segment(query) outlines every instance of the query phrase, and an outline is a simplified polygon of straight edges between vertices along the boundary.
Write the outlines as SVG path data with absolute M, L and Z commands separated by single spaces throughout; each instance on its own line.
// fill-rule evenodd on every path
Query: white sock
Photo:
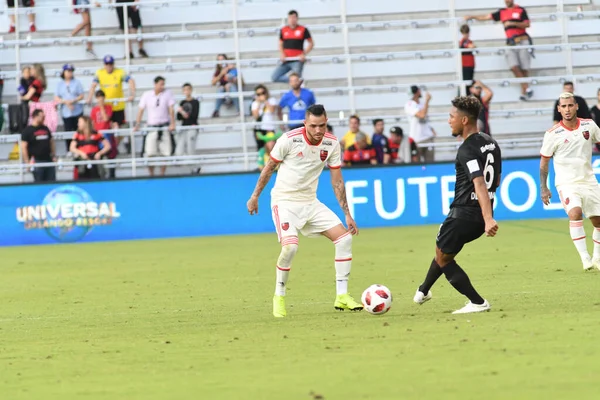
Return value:
M 348 293 L 348 281 L 351 270 L 352 256 L 352 235 L 348 232 L 338 238 L 334 241 L 335 249 L 335 260 L 336 282 L 336 294 L 340 295 Z
M 586 236 L 585 231 L 583 225 L 583 220 L 579 221 L 570 221 L 570 234 L 574 244 L 576 248 L 579 253 L 582 260 L 589 259 L 589 254 L 587 250 Z
M 293 258 L 297 252 L 298 246 L 298 236 L 290 236 L 288 237 L 284 237 L 281 242 L 282 246 L 281 252 L 277 262 L 276 279 L 275 295 L 285 296 L 286 292 L 286 287 Z
M 594 228 L 593 236 L 594 246 L 593 254 L 593 258 L 600 258 L 600 229 L 598 228 Z

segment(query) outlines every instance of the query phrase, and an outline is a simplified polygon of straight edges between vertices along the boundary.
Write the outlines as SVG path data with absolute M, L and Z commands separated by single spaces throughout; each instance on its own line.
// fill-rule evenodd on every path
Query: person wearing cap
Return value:
M 411 86 L 411 92 L 412 98 L 405 104 L 405 112 L 408 118 L 410 127 L 409 136 L 418 147 L 418 162 L 434 162 L 434 153 L 433 149 L 428 148 L 427 144 L 432 143 L 436 134 L 428 120 L 429 105 L 431 100 L 431 94 L 426 92 L 425 102 L 421 104 L 420 99 L 423 98 L 421 89 L 417 86 Z M 405 139 L 404 145 L 402 150 L 404 154 L 402 158 L 407 160 L 411 158 L 409 152 L 409 145 Z
M 104 64 L 104 68 L 97 70 L 95 77 L 89 91 L 87 103 L 91 104 L 98 86 L 105 94 L 106 98 L 106 102 L 112 106 L 113 113 L 111 118 L 113 129 L 117 129 L 126 123 L 125 108 L 125 102 L 116 100 L 125 98 L 123 87 L 123 83 L 128 83 L 129 87 L 129 96 L 126 101 L 131 102 L 135 99 L 136 88 L 134 79 L 129 76 L 124 70 L 114 66 L 115 60 L 111 55 L 106 55 L 103 60 Z M 120 139 L 116 142 L 120 143 Z
M 343 154 L 343 159 L 346 165 L 377 165 L 377 156 L 375 150 L 368 142 L 368 136 L 362 132 L 358 132 L 355 136 L 355 143 L 345 150 Z
M 395 126 L 390 129 L 390 137 L 388 142 L 389 146 L 389 155 L 390 153 L 389 163 L 394 164 L 403 163 L 418 162 L 418 154 L 417 147 L 412 139 L 409 137 L 406 143 L 410 149 L 409 154 L 409 158 L 404 158 L 404 152 L 399 152 L 404 140 L 404 135 L 403 130 L 400 126 Z
M 55 93 L 55 102 L 59 105 L 61 118 L 62 116 L 64 130 L 68 132 L 73 132 L 77 130 L 78 120 L 83 114 L 83 104 L 81 102 L 84 97 L 84 90 L 80 81 L 74 78 L 75 67 L 71 64 L 65 64 L 62 68 L 61 79 L 58 83 Z M 67 141 L 67 150 L 69 147 L 70 141 Z

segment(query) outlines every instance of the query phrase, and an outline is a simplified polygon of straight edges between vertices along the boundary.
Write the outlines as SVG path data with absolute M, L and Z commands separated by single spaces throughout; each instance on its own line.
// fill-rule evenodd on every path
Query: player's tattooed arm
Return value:
M 258 198 L 262 192 L 265 187 L 271 179 L 273 173 L 277 167 L 278 163 L 273 160 L 274 159 L 269 159 L 266 165 L 261 172 L 253 193 L 252 196 Z
M 549 158 L 542 156 L 540 162 L 540 185 L 542 202 L 546 205 L 550 204 L 551 193 L 547 185 L 548 178 L 549 172 Z
M 343 178 L 340 169 L 330 169 L 331 176 L 331 180 L 334 192 L 339 204 L 345 215 L 350 215 L 347 199 L 345 186 Z

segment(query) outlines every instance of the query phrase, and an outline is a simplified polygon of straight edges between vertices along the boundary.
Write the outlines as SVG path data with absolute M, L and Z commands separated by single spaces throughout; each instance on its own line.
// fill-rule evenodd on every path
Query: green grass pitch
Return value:
M 411 300 L 431 261 L 438 226 L 363 230 L 354 243 L 354 261 L 349 290 L 357 299 L 364 288 L 376 282 L 389 286 L 394 296 L 392 310 L 384 316 L 334 311 L 333 246 L 325 239 L 300 239 L 300 247 L 290 275 L 287 319 L 275 320 L 270 313 L 275 279 L 275 262 L 279 249 L 274 235 L 241 236 L 112 243 L 3 248 L 0 270 L 0 399 L 240 399 L 291 400 L 426 399 L 597 399 L 600 391 L 598 331 L 600 312 L 600 271 L 584 273 L 568 233 L 567 220 L 501 222 L 498 238 L 483 238 L 467 246 L 458 259 L 482 295 L 492 303 L 493 311 L 478 315 L 452 316 L 449 312 L 462 306 L 465 300 L 442 277 L 433 289 L 434 300 L 420 307 Z

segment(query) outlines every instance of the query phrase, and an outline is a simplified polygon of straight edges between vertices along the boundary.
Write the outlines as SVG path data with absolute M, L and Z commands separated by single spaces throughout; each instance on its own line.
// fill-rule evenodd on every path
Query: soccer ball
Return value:
M 391 292 L 386 286 L 375 284 L 367 288 L 363 293 L 361 299 L 365 310 L 371 314 L 378 315 L 386 313 L 391 308 L 392 300 L 392 296 Z

